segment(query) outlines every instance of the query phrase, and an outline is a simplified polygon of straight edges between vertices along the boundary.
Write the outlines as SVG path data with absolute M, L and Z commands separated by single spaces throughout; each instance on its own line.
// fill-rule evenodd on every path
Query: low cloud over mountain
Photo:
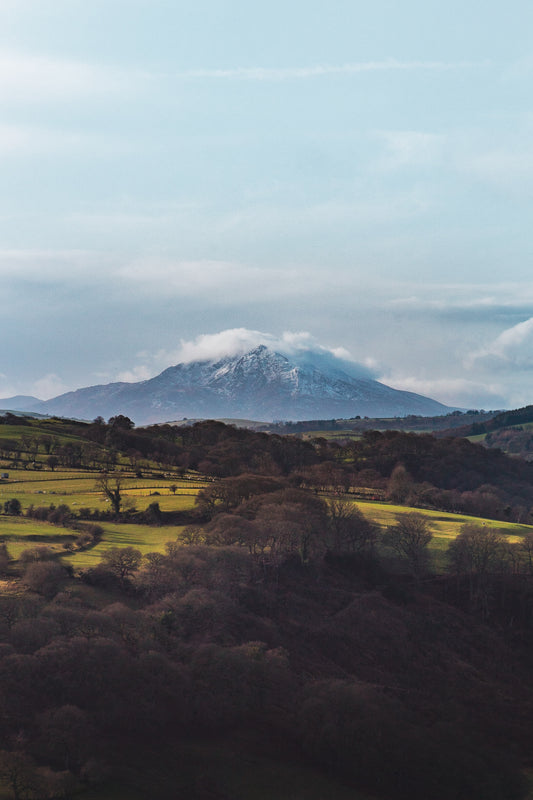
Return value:
M 364 416 L 404 416 L 409 414 L 430 415 L 444 413 L 449 409 L 442 404 L 421 395 L 393 389 L 375 380 L 369 368 L 349 360 L 348 353 L 342 350 L 333 351 L 316 344 L 308 334 L 287 334 L 280 339 L 254 331 L 235 329 L 211 336 L 202 336 L 193 342 L 182 344 L 180 362 L 150 379 L 131 383 L 122 382 L 84 388 L 34 405 L 30 410 L 88 419 L 101 415 L 107 417 L 120 413 L 128 415 L 138 423 L 158 422 L 188 418 L 245 418 L 269 421 Z

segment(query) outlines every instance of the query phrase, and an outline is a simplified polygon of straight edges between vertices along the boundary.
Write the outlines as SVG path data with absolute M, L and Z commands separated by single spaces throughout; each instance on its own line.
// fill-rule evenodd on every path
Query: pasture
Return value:
M 175 541 L 183 530 L 185 526 L 175 526 L 169 525 L 161 526 L 121 523 L 111 523 L 103 522 L 102 526 L 104 530 L 102 541 L 92 548 L 63 556 L 62 561 L 70 564 L 76 569 L 84 569 L 96 566 L 101 560 L 104 552 L 113 547 L 126 547 L 131 546 L 141 551 L 144 555 L 150 552 L 164 552 L 166 542 Z
M 176 540 L 183 529 L 180 525 L 153 525 L 95 519 L 104 529 L 102 540 L 96 545 L 80 551 L 66 552 L 64 545 L 73 544 L 78 535 L 75 531 L 24 517 L 15 517 L 0 515 L 0 537 L 5 540 L 11 557 L 17 559 L 23 550 L 41 544 L 51 547 L 63 561 L 78 569 L 90 567 L 98 563 L 107 548 L 132 546 L 146 553 L 154 550 L 163 552 L 166 541 Z M 97 485 L 97 473 L 93 471 L 61 468 L 56 470 L 9 469 L 9 478 L 0 482 L 0 509 L 9 499 L 16 498 L 21 502 L 23 515 L 29 507 L 67 505 L 75 515 L 80 509 L 89 509 L 93 512 L 107 512 L 111 505 Z M 383 529 L 396 523 L 397 516 L 415 511 L 426 518 L 433 536 L 430 546 L 432 568 L 440 573 L 447 567 L 445 554 L 450 542 L 458 535 L 463 524 L 468 523 L 485 526 L 506 536 L 510 542 L 515 542 L 533 527 L 458 514 L 407 507 L 363 499 L 354 501 L 363 514 Z M 124 469 L 116 473 L 121 479 L 122 510 L 144 512 L 153 503 L 157 502 L 162 512 L 180 512 L 193 510 L 199 489 L 210 484 L 209 479 L 200 477 L 197 473 L 188 473 L 179 477 L 157 471 L 152 468 L 139 477 L 131 470 Z
M 469 524 L 480 525 L 504 535 L 510 543 L 518 542 L 525 534 L 533 530 L 533 526 L 512 523 L 453 513 L 421 509 L 384 503 L 364 501 L 357 501 L 356 505 L 365 516 L 377 524 L 382 529 L 395 524 L 398 516 L 415 512 L 426 518 L 433 537 L 429 546 L 432 568 L 437 572 L 443 572 L 446 567 L 446 559 L 445 554 L 450 542 L 454 540 L 460 532 L 462 525 Z
M 59 555 L 64 562 L 81 569 L 94 566 L 100 561 L 104 552 L 111 547 L 121 547 L 132 546 L 140 550 L 143 554 L 153 551 L 164 552 L 165 543 L 176 539 L 183 530 L 185 526 L 156 526 L 127 523 L 101 522 L 104 533 L 101 541 L 93 547 L 71 553 L 66 552 L 63 545 L 74 541 L 78 535 L 76 531 L 23 517 L 14 517 L 0 516 L 0 537 L 6 544 L 10 555 L 17 560 L 24 550 L 36 546 L 45 545 Z
M 76 531 L 25 517 L 1 516 L 0 517 L 0 538 L 5 541 L 11 556 L 17 560 L 25 549 L 39 545 L 46 545 L 56 552 L 63 562 L 70 564 L 77 570 L 97 566 L 104 552 L 111 547 L 133 546 L 144 554 L 154 551 L 164 552 L 166 542 L 177 540 L 184 529 L 184 525 L 153 525 L 103 520 L 99 522 L 104 531 L 102 539 L 97 545 L 79 551 L 67 552 L 63 545 L 73 543 L 78 535 Z M 427 518 L 433 537 L 429 547 L 433 569 L 437 572 L 443 572 L 446 567 L 446 551 L 450 543 L 460 532 L 461 526 L 466 523 L 480 525 L 504 535 L 511 542 L 517 542 L 527 532 L 533 530 L 531 526 L 500 522 L 471 516 L 426 510 L 377 502 L 359 501 L 355 503 L 366 517 L 374 522 L 383 530 L 396 523 L 397 517 L 414 511 Z M 157 501 L 162 509 L 173 511 L 193 508 L 196 489 L 189 488 L 189 493 L 173 495 L 167 488 L 167 494 L 155 496 L 145 486 L 130 489 L 127 496 L 141 498 L 143 503 Z M 72 497 L 77 497 L 89 506 L 88 498 L 92 498 L 94 507 L 95 497 L 90 494 L 64 493 L 51 497 L 56 503 L 72 501 Z M 25 499 L 33 497 L 30 492 Z M 42 504 L 44 498 L 39 496 Z
M 20 500 L 24 512 L 30 506 L 44 506 L 66 504 L 74 510 L 81 508 L 103 511 L 109 506 L 109 502 L 96 485 L 97 473 L 77 470 L 48 471 L 44 472 L 19 469 L 9 471 L 9 481 L 0 481 L 0 504 L 14 497 Z M 136 510 L 143 511 L 153 502 L 158 501 L 162 511 L 179 511 L 192 508 L 198 490 L 209 483 L 193 475 L 183 478 L 166 477 L 159 474 L 148 474 L 143 478 L 136 477 L 133 473 L 121 472 L 122 489 L 121 490 L 126 508 L 135 506 Z
M 132 546 L 144 553 L 164 550 L 165 542 L 177 539 L 184 526 L 168 525 L 162 526 L 101 520 L 94 520 L 105 530 L 102 539 L 97 545 L 69 553 L 64 547 L 74 543 L 78 535 L 77 531 L 26 517 L 25 513 L 30 507 L 67 505 L 75 515 L 81 508 L 106 513 L 111 505 L 96 484 L 97 475 L 93 472 L 78 470 L 39 471 L 19 469 L 9 471 L 9 480 L 0 482 L 0 510 L 6 501 L 15 498 L 20 501 L 23 515 L 19 517 L 0 515 L 0 539 L 4 540 L 11 558 L 18 559 L 24 550 L 41 545 L 49 547 L 65 562 L 77 569 L 92 567 L 99 563 L 105 550 L 114 547 Z M 180 478 L 164 476 L 158 473 L 149 473 L 141 479 L 132 473 L 120 473 L 123 510 L 143 512 L 156 501 L 163 512 L 177 512 L 193 510 L 198 490 L 209 483 L 193 473 Z

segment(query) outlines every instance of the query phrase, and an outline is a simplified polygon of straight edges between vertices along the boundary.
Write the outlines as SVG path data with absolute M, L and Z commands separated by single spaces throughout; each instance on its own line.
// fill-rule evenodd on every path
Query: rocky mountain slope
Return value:
M 88 419 L 101 415 L 106 418 L 119 413 L 130 416 L 138 425 L 187 418 L 246 418 L 268 421 L 331 418 L 350 418 L 358 415 L 375 417 L 404 416 L 411 414 L 430 416 L 445 413 L 450 409 L 437 401 L 412 393 L 395 390 L 362 373 L 358 366 L 329 355 L 308 351 L 290 358 L 261 345 L 242 355 L 224 357 L 220 359 L 183 363 L 170 367 L 154 378 L 136 383 L 114 383 L 80 389 L 43 402 L 39 402 L 24 410 Z

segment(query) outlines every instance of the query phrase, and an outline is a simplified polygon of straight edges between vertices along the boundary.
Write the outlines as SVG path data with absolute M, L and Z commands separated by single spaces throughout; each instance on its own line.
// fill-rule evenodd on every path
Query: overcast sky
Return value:
M 68 389 L 120 379 L 133 380 L 152 376 L 184 354 L 235 340 L 223 331 L 242 329 L 269 334 L 269 342 L 299 333 L 325 348 L 342 348 L 391 386 L 419 392 L 456 406 L 496 408 L 533 404 L 533 105 L 533 2 L 527 0 L 271 0 L 267 3 L 227 0 L 0 0 L 0 257 L 1 323 L 0 398 L 22 393 L 48 398 Z

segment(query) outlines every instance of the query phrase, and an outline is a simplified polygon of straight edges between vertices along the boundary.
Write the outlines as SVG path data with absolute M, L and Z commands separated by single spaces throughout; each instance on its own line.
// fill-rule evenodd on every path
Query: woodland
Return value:
M 213 421 L 136 429 L 126 416 L 86 423 L 52 419 L 42 423 L 6 415 L 0 418 L 0 459 L 6 472 L 0 528 L 21 523 L 49 525 L 63 543 L 51 548 L 33 541 L 14 559 L 6 536 L 0 546 L 0 797 L 28 800 L 43 798 L 166 798 L 254 800 L 269 797 L 314 800 L 324 796 L 350 799 L 516 800 L 528 797 L 533 699 L 533 464 L 460 437 L 373 430 L 344 442 L 256 432 Z M 102 503 L 84 506 L 27 502 L 23 476 L 74 475 L 89 474 Z M 166 544 L 148 551 L 110 544 L 97 564 L 79 569 L 71 554 L 90 552 L 116 523 L 169 535 Z M 471 514 L 447 549 L 445 569 L 436 570 L 427 554 L 432 538 L 427 512 Z M 148 474 L 166 477 L 168 499 L 152 494 L 143 510 L 126 504 L 127 482 Z M 401 509 L 394 524 L 383 528 L 357 507 L 359 498 Z M 189 507 L 172 508 L 178 481 L 193 478 L 201 482 Z M 508 537 L 505 532 L 513 523 L 520 536 Z

